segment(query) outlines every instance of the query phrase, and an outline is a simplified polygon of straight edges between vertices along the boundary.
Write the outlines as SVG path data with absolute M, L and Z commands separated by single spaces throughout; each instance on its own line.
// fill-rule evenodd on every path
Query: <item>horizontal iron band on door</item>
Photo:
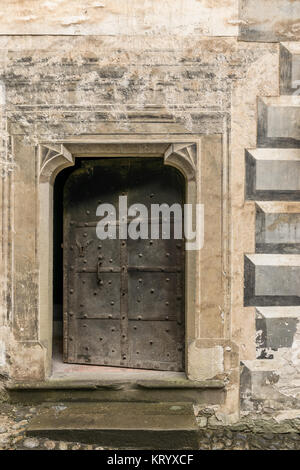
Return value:
M 128 215 L 126 222 L 124 220 L 124 222 L 117 220 L 110 220 L 105 224 L 115 225 L 119 226 L 120 225 L 127 225 L 131 222 L 133 221 L 138 222 L 148 222 L 148 224 L 156 223 L 157 224 L 162 224 L 163 222 L 167 222 L 170 220 L 169 219 L 165 220 L 154 218 L 148 218 L 144 219 L 141 217 L 136 216 L 134 217 L 129 217 Z M 90 222 L 80 222 L 70 221 L 70 225 L 71 225 L 75 228 L 97 227 L 95 226 L 97 226 L 100 221 L 101 223 L 102 218 L 99 218 L 99 220 Z M 182 217 L 178 218 L 173 218 L 171 213 L 170 218 L 171 222 L 178 222 L 182 223 L 183 219 Z
M 148 266 L 150 267 L 144 266 L 128 266 L 126 271 L 133 272 L 131 271 L 146 272 L 157 272 L 174 273 L 178 273 L 182 271 L 182 268 L 174 266 L 166 267 L 161 268 L 163 267 Z M 88 268 L 84 268 L 80 270 L 75 270 L 75 272 L 80 273 L 96 273 L 100 272 L 105 273 L 120 273 L 123 269 L 119 267 L 99 267 L 99 269 Z

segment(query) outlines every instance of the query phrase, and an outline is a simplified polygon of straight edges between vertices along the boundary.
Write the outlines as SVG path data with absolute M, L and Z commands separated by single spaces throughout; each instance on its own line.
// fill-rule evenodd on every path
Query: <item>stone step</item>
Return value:
M 245 255 L 244 301 L 246 306 L 296 306 L 300 305 L 300 255 L 282 254 L 253 254 L 249 255 Z
M 49 379 L 43 382 L 32 383 L 30 382 L 10 382 L 5 386 L 9 396 L 10 402 L 28 404 L 62 402 L 89 402 L 93 403 L 98 402 L 158 402 L 185 402 L 199 404 L 214 405 L 224 403 L 225 395 L 225 386 L 224 381 L 220 380 L 192 381 L 185 378 L 176 379 L 168 378 L 161 380 L 146 379 L 142 380 L 132 379 L 131 381 L 124 376 L 123 379 L 91 380 L 74 380 L 61 378 L 57 379 Z
M 300 307 L 256 307 L 256 329 L 257 333 L 256 342 L 258 358 L 274 358 L 272 351 L 276 351 L 282 348 L 291 348 L 293 345 L 297 331 L 300 318 Z
M 117 449 L 198 449 L 198 428 L 192 404 L 172 402 L 167 403 L 82 403 L 72 404 L 68 403 L 50 406 L 44 410 L 32 419 L 27 430 L 27 435 L 32 436 L 45 437 L 49 439 L 97 444 L 102 447 Z
M 272 148 L 258 148 L 256 149 L 248 149 L 245 154 L 246 176 L 246 199 L 251 200 L 270 200 L 268 201 L 277 200 L 299 200 L 300 192 L 300 149 Z
M 257 140 L 258 147 L 269 148 L 300 148 L 300 96 L 284 95 L 279 97 L 259 98 L 258 101 L 258 117 Z
M 300 202 L 265 201 L 256 201 L 256 253 L 264 253 L 269 254 L 273 253 L 284 254 L 300 254 Z
M 284 95 L 288 95 L 299 94 L 300 88 L 300 42 L 288 42 L 286 43 L 281 43 L 280 48 L 280 94 Z

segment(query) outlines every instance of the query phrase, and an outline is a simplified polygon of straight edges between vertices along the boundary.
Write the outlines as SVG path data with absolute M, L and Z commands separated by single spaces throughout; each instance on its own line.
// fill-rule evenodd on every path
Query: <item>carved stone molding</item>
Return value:
M 170 145 L 164 155 L 164 163 L 174 167 L 181 171 L 188 181 L 195 180 L 196 178 L 196 167 L 197 151 L 197 147 L 195 143 L 176 143 Z
M 74 158 L 70 151 L 62 144 L 42 144 L 39 146 L 40 152 L 40 182 L 46 182 L 54 179 L 57 173 L 66 167 L 73 166 L 75 162 Z

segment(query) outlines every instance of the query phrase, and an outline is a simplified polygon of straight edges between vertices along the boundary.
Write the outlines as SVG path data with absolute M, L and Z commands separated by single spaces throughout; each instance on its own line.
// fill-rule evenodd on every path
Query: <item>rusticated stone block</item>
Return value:
M 300 254 L 300 204 L 297 202 L 287 202 L 270 201 L 266 202 L 256 202 L 256 253 Z
M 280 45 L 280 93 L 283 95 L 299 95 L 300 89 L 300 44 L 295 42 L 291 43 L 284 43 Z
M 246 306 L 295 306 L 300 305 L 300 255 L 257 254 L 245 255 L 245 264 L 244 297 Z
M 299 148 L 300 144 L 300 96 L 284 96 L 266 98 L 259 98 L 258 103 L 258 117 L 257 140 L 259 147 L 270 148 Z
M 260 149 L 246 150 L 246 199 L 253 200 L 298 200 L 300 193 L 300 150 L 296 149 L 281 149 L 283 148 L 273 149 Z

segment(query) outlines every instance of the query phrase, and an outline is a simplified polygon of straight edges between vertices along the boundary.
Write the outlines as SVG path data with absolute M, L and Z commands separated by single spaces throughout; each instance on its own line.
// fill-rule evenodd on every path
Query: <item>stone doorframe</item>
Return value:
M 11 111 L 6 115 L 8 172 L 6 179 L 1 182 L 4 189 L 4 240 L 8 241 L 6 252 L 6 268 L 2 278 L 6 284 L 7 325 L 12 324 L 10 344 L 10 378 L 14 381 L 44 381 L 51 375 L 53 314 L 52 310 L 53 186 L 57 174 L 63 169 L 73 165 L 76 157 L 137 156 L 159 156 L 164 158 L 165 164 L 173 166 L 183 173 L 186 181 L 186 202 L 204 204 L 205 224 L 204 246 L 201 251 L 187 251 L 186 264 L 186 372 L 189 380 L 205 381 L 217 378 L 223 380 L 226 387 L 226 401 L 222 409 L 227 416 L 238 416 L 239 404 L 239 361 L 238 348 L 231 340 L 230 283 L 230 224 L 228 158 L 228 138 L 226 133 L 206 135 L 189 133 L 184 127 L 171 129 L 170 124 L 159 123 L 159 133 L 138 127 L 123 133 L 114 128 L 97 133 L 101 127 L 89 120 L 77 123 L 77 112 L 69 109 L 62 111 L 72 123 L 66 122 L 59 113 L 52 116 L 42 109 L 40 118 L 39 108 L 33 110 L 30 106 Z M 129 146 L 126 153 L 123 146 Z
M 75 158 L 79 156 L 84 158 L 99 157 L 124 157 L 124 146 L 133 157 L 144 157 L 148 158 L 161 156 L 160 147 L 166 147 L 166 142 L 133 142 L 123 141 L 119 136 L 118 143 L 118 148 L 123 145 L 123 153 L 118 155 L 116 144 L 98 141 L 91 144 L 82 141 L 76 144 L 71 143 L 72 153 L 68 148 L 68 141 L 56 143 L 44 142 L 39 145 L 39 212 L 40 216 L 39 225 L 40 229 L 39 236 L 40 269 L 39 274 L 40 278 L 39 287 L 40 310 L 39 321 L 39 336 L 42 344 L 47 345 L 45 366 L 46 376 L 51 374 L 52 347 L 53 303 L 53 274 L 53 191 L 55 178 L 60 171 L 75 164 Z M 191 204 L 194 210 L 199 199 L 197 181 L 197 173 L 198 169 L 196 163 L 199 159 L 199 142 L 181 142 L 168 143 L 167 150 L 163 152 L 164 164 L 175 167 L 184 175 L 186 183 L 186 203 Z M 190 368 L 188 357 L 189 346 L 196 337 L 196 322 L 199 306 L 199 289 L 197 289 L 197 279 L 199 279 L 200 251 L 186 251 L 185 280 L 185 310 L 186 350 L 185 367 L 187 372 Z M 83 145 L 87 148 L 81 154 Z M 195 213 L 192 218 L 195 220 Z M 77 151 L 76 147 L 80 147 Z

